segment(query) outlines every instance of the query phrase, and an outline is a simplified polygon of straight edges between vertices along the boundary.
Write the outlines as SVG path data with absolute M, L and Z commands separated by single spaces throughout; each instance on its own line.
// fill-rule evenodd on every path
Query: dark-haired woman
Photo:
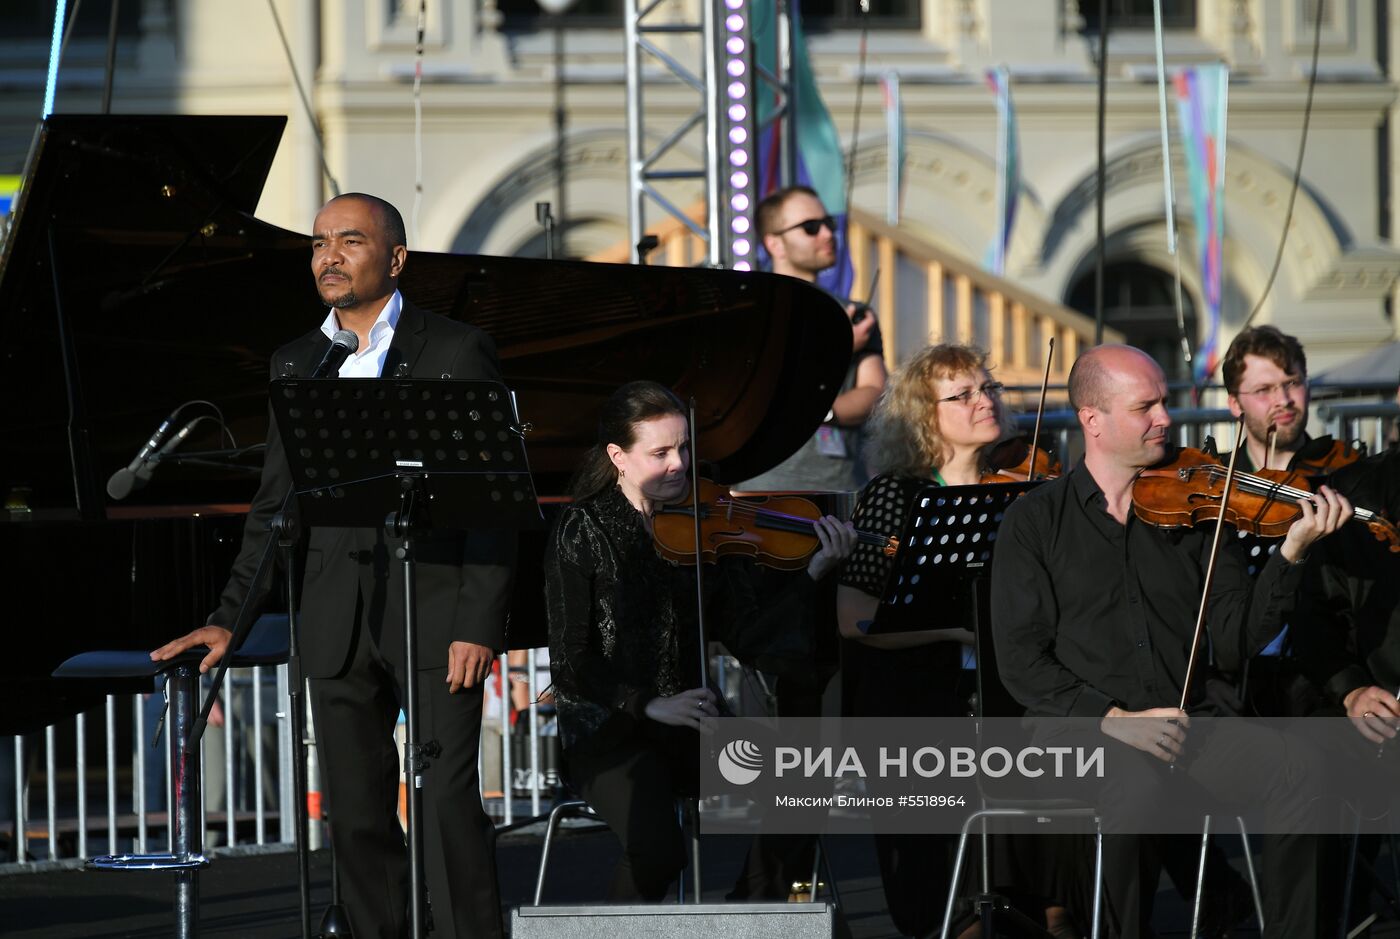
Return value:
M 682 404 L 666 387 L 650 382 L 633 382 L 617 390 L 603 408 L 597 443 L 574 480 L 574 502 L 562 512 L 544 563 L 555 700 L 571 783 L 618 835 L 624 849 L 609 892 L 613 900 L 660 900 L 686 863 L 674 799 L 694 792 L 699 732 L 708 731 L 719 712 L 717 699 L 700 674 L 694 571 L 662 561 L 652 544 L 651 519 L 657 509 L 687 496 L 690 448 Z M 853 530 L 829 517 L 817 523 L 820 544 L 803 577 L 793 577 L 787 590 L 760 601 L 751 561 L 726 557 L 705 577 L 707 625 L 732 652 L 768 671 L 803 666 L 811 638 L 783 632 L 812 598 L 814 583 L 834 571 L 854 546 Z

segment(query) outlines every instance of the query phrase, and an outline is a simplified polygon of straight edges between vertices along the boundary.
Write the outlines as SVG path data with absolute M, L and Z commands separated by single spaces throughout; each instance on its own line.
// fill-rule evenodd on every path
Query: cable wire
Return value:
M 1241 326 L 1241 331 L 1249 326 L 1261 309 L 1270 293 L 1280 267 L 1290 228 L 1297 194 L 1299 189 L 1316 83 L 1320 45 L 1320 33 L 1324 3 L 1320 0 L 1315 0 L 1316 9 L 1310 73 L 1302 127 L 1292 184 L 1277 251 L 1264 288 L 1255 306 Z
M 327 162 L 325 155 L 325 147 L 319 124 L 314 115 L 307 95 L 302 82 L 279 15 L 277 12 L 274 0 L 267 0 L 268 8 L 271 14 L 300 100 L 316 141 L 318 157 L 324 176 L 330 186 L 333 196 L 339 197 L 341 189 Z
M 851 151 L 847 162 L 845 204 L 844 214 L 849 228 L 853 194 L 855 162 L 859 146 L 859 130 L 867 63 L 870 0 L 860 0 L 861 20 L 861 30 L 859 42 L 857 80 L 854 108 Z
M 424 52 L 426 13 L 426 0 L 420 0 L 417 21 L 414 79 L 413 91 L 414 117 L 415 180 L 413 202 L 411 215 L 412 219 L 414 244 L 419 244 L 419 218 L 423 193 L 422 96 L 421 98 Z

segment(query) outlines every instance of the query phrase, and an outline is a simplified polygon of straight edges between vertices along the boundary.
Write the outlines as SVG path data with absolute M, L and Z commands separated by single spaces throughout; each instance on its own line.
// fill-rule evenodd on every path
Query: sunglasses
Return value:
M 826 227 L 834 236 L 837 232 L 836 220 L 830 215 L 824 217 L 805 220 L 774 233 L 779 236 L 800 228 L 809 237 L 816 237 L 822 228 Z

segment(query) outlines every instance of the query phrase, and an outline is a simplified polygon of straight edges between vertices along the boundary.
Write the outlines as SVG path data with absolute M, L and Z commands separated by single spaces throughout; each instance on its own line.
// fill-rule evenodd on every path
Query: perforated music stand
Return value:
M 900 536 L 900 547 L 883 591 L 870 634 L 893 633 L 927 629 L 946 620 L 950 599 L 968 596 L 971 582 L 990 576 L 990 564 L 997 533 L 1005 511 L 1014 500 L 1042 482 L 1033 482 L 953 487 L 927 486 L 916 495 Z
M 927 486 L 917 494 L 901 532 L 900 546 L 869 632 L 885 634 L 952 626 L 968 626 L 976 637 L 976 717 L 1013 712 L 1014 703 L 994 675 L 996 667 L 993 647 L 983 639 L 991 633 L 987 619 L 991 564 L 999 529 L 1008 505 L 1044 481 L 956 487 Z M 988 830 L 984 817 L 980 834 L 982 849 L 982 885 L 974 903 L 985 935 L 1001 935 L 995 924 L 1004 920 L 1010 928 L 1033 925 L 991 889 L 988 859 L 990 852 Z M 942 935 L 948 935 L 956 877 L 949 898 Z M 966 613 L 966 621 L 950 621 L 949 609 Z
M 403 499 L 405 478 L 412 478 L 420 499 L 411 522 L 417 529 L 526 528 L 543 525 L 528 467 L 521 427 L 510 392 L 500 382 L 433 379 L 287 379 L 271 382 L 272 405 L 292 473 L 301 522 L 308 526 L 381 527 Z
M 426 530 L 521 529 L 543 526 L 524 450 L 524 433 L 510 391 L 500 382 L 439 379 L 285 379 L 271 383 L 271 402 L 289 466 L 302 525 L 382 528 L 401 541 L 395 555 L 403 562 L 405 623 L 405 772 L 409 778 L 407 792 L 411 935 L 422 937 L 426 913 L 421 822 L 422 774 L 432 753 L 419 742 L 417 718 L 416 591 L 414 536 Z

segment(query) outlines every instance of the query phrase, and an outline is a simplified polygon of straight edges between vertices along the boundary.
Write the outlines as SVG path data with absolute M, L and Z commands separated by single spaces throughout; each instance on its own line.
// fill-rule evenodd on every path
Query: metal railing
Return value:
M 870 299 L 878 315 L 888 365 L 893 368 L 927 344 L 955 341 L 977 345 L 989 351 L 999 378 L 1006 383 L 1039 382 L 1044 370 L 1044 352 L 1052 336 L 1056 341 L 1050 380 L 1063 383 L 1080 349 L 1094 345 L 1095 323 L 1087 316 L 1016 285 L 869 213 L 853 208 L 848 227 L 849 246 L 854 270 L 854 295 Z M 1122 342 L 1122 334 L 1107 328 L 1104 342 Z M 869 295 L 877 270 L 879 275 L 875 297 Z
M 1328 434 L 1373 454 L 1383 451 L 1389 443 L 1400 415 L 1400 404 L 1370 401 L 1329 401 L 1313 405 L 1311 427 L 1319 434 Z M 1226 407 L 1181 407 L 1171 409 L 1173 437 L 1177 446 L 1202 447 L 1208 437 L 1213 438 L 1221 453 L 1230 450 L 1234 435 L 1235 419 Z M 1060 402 L 1043 415 L 1041 425 L 1042 443 L 1050 447 L 1066 468 L 1083 453 L 1082 437 L 1076 414 L 1064 406 L 1065 389 L 1060 385 L 1051 387 L 1049 397 Z M 1035 424 L 1034 406 L 1039 387 L 1014 386 L 1007 389 L 1007 397 L 1018 410 L 1015 419 L 1019 430 L 1029 433 Z M 1314 385 L 1313 394 L 1324 394 L 1334 390 L 1331 386 Z M 1220 389 L 1207 389 L 1207 397 L 1213 392 Z
M 171 805 L 171 775 L 165 748 L 157 745 L 163 734 L 164 691 L 149 694 L 108 695 L 99 707 L 0 745 L 0 873 L 78 865 L 92 855 L 172 849 L 166 806 Z M 285 666 L 230 670 L 228 691 L 220 698 L 224 726 L 208 728 L 200 747 L 205 800 L 200 812 L 209 855 L 267 847 L 291 850 L 294 842 L 293 813 L 279 810 L 296 799 L 292 770 L 293 743 L 287 712 L 287 675 Z M 508 711 L 497 720 L 500 776 L 482 773 L 483 802 L 500 825 L 547 811 L 559 785 L 557 763 L 547 759 L 551 734 L 548 705 L 538 703 L 548 665 L 536 664 L 536 650 L 528 650 L 525 665 L 515 667 L 529 691 L 531 705 L 520 719 L 527 730 L 523 759 L 513 758 Z M 324 837 L 317 813 L 313 811 L 309 844 L 317 848 Z M 315 767 L 313 740 L 310 779 L 313 807 L 321 787 Z
M 1338 401 L 1319 404 L 1315 407 L 1316 416 L 1324 422 L 1333 437 L 1351 442 L 1364 443 L 1372 454 L 1385 449 L 1400 419 L 1400 404 Z
M 146 852 L 162 837 L 170 850 L 168 807 L 171 803 L 171 774 L 164 748 L 158 745 L 164 733 L 165 694 L 162 688 L 150 694 L 106 695 L 101 706 L 29 735 L 12 737 L 0 766 L 0 790 L 5 808 L 0 810 L 0 836 L 8 839 L 3 866 L 81 859 L 97 853 Z M 209 843 L 263 845 L 292 839 L 289 822 L 277 808 L 290 802 L 290 744 L 282 709 L 286 687 L 286 667 L 231 670 L 229 689 L 221 698 L 222 726 L 209 728 L 200 747 L 206 799 L 201 811 Z M 101 722 L 100 744 L 91 725 Z M 271 826 L 281 820 L 274 839 Z M 42 809 L 34 807 L 42 791 Z

